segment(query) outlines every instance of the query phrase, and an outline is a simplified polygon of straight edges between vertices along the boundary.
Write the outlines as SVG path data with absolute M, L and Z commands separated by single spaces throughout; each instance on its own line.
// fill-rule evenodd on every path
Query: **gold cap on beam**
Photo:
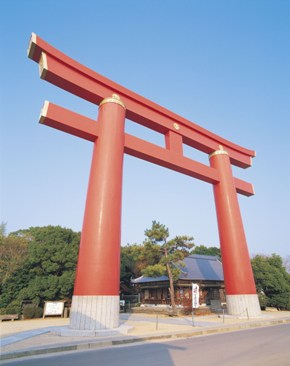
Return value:
M 213 152 L 209 155 L 209 159 L 211 159 L 211 157 L 218 155 L 230 155 L 226 152 L 228 151 L 225 151 L 222 145 L 219 145 L 219 149 Z
M 110 97 L 106 97 L 108 98 L 103 99 L 99 105 L 100 108 L 103 104 L 108 103 L 115 103 L 120 105 L 125 109 L 126 109 L 125 104 L 121 101 L 120 97 L 116 94 L 112 94 L 112 96 Z

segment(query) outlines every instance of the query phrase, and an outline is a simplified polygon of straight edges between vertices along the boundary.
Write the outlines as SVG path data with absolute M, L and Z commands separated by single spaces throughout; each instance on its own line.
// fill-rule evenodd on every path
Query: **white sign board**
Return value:
M 199 285 L 192 283 L 192 308 L 199 308 Z
M 43 317 L 48 316 L 58 315 L 62 316 L 63 315 L 64 307 L 64 302 L 62 301 L 55 301 L 53 302 L 45 302 L 44 312 Z

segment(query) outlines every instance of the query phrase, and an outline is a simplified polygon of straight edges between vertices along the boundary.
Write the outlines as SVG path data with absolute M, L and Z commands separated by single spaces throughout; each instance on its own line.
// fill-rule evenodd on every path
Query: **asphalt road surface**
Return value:
M 3 362 L 3 365 L 34 366 L 154 366 L 188 366 L 192 365 L 205 366 L 290 366 L 290 324 L 273 326 L 222 334 L 155 343 L 146 343 L 94 350 L 65 353 L 22 360 Z

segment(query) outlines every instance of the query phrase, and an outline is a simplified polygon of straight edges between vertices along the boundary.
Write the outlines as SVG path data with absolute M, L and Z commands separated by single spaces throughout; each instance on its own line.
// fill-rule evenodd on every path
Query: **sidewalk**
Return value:
M 215 315 L 188 317 L 179 317 L 175 318 L 159 315 L 134 314 L 126 313 L 120 314 L 120 326 L 119 331 L 114 334 L 103 332 L 99 335 L 94 337 L 90 336 L 86 337 L 77 335 L 70 334 L 68 326 L 69 324 L 69 319 L 61 318 L 52 318 L 25 320 L 6 321 L 1 323 L 1 360 L 58 352 L 89 349 L 101 347 L 106 347 L 123 344 L 150 341 L 154 341 L 177 338 L 183 338 L 238 330 L 286 323 L 290 323 L 290 312 L 276 311 L 278 312 L 262 312 L 262 316 L 256 319 L 239 319 L 228 315 L 222 316 Z M 61 336 L 60 333 L 64 334 L 68 331 L 67 336 Z

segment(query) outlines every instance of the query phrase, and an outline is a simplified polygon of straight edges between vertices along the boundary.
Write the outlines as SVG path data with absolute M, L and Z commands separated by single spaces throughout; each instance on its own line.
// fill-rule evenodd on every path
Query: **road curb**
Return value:
M 164 333 L 156 335 L 152 334 L 141 336 L 126 337 L 107 340 L 98 340 L 91 342 L 83 343 L 67 344 L 55 346 L 44 346 L 21 351 L 2 353 L 0 356 L 0 361 L 8 360 L 54 353 L 85 350 L 114 346 L 158 340 L 164 340 L 180 338 L 189 338 L 197 336 L 211 335 L 220 333 L 224 333 L 254 328 L 278 325 L 290 323 L 290 318 L 284 318 L 286 319 L 281 319 L 258 321 L 214 327 L 203 329 L 197 328 L 190 331 L 175 331 L 171 333 Z

